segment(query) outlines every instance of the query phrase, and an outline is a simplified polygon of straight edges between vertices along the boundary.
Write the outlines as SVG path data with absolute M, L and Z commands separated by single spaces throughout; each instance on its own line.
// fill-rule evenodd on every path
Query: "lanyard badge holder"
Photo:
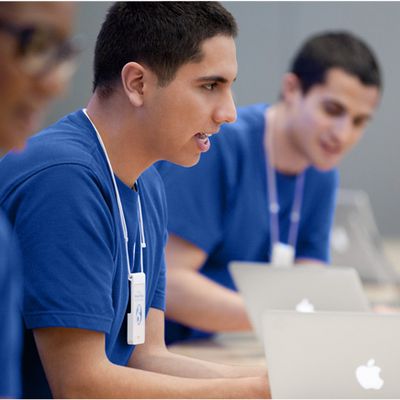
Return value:
M 128 344 L 133 345 L 143 344 L 145 341 L 145 311 L 146 289 L 146 278 L 143 272 L 131 273 L 129 277 L 130 283 L 131 308 L 131 312 L 127 314 L 127 340 Z
M 143 271 L 143 250 L 146 246 L 144 235 L 142 212 L 141 208 L 140 197 L 138 197 L 138 212 L 140 236 L 140 264 L 141 272 L 133 273 L 129 273 L 130 286 L 131 312 L 127 314 L 127 340 L 128 344 L 133 345 L 143 344 L 145 340 L 145 321 L 146 299 L 146 277 Z M 133 252 L 134 256 L 136 247 L 134 244 Z
M 145 341 L 145 325 L 146 303 L 146 277 L 143 268 L 143 250 L 146 246 L 144 232 L 143 219 L 140 198 L 140 194 L 138 197 L 138 213 L 140 241 L 140 265 L 141 271 L 137 273 L 132 273 L 130 264 L 128 246 L 128 232 L 122 204 L 113 171 L 106 149 L 99 133 L 87 113 L 86 109 L 82 110 L 91 123 L 97 135 L 98 140 L 102 148 L 107 161 L 114 187 L 124 239 L 127 270 L 130 284 L 131 312 L 127 314 L 127 340 L 128 344 L 133 345 L 143 344 Z M 133 255 L 135 251 L 136 246 L 134 245 Z M 132 266 L 135 265 L 133 261 Z
M 293 246 L 280 242 L 275 242 L 272 247 L 271 265 L 279 267 L 289 267 L 294 264 L 295 256 L 295 250 Z
M 267 169 L 267 173 L 269 205 L 270 218 L 271 240 L 271 265 L 278 267 L 290 267 L 294 265 L 295 257 L 295 251 L 300 219 L 300 213 L 303 195 L 305 175 L 303 171 L 296 179 L 294 199 L 290 216 L 290 224 L 288 242 L 287 244 L 280 241 L 279 216 L 280 207 L 279 206 L 277 193 L 276 174 L 269 161 L 269 157 L 267 157 L 266 165 Z M 267 112 L 265 117 L 267 121 Z

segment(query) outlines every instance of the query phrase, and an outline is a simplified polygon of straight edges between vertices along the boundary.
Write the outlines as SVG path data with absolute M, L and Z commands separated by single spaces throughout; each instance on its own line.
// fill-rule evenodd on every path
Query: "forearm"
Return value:
M 211 362 L 197 359 L 176 354 L 166 349 L 157 349 L 152 352 L 142 356 L 139 351 L 133 356 L 129 364 L 130 366 L 141 369 L 176 376 L 189 378 L 193 377 L 200 378 L 236 378 L 245 377 L 266 376 L 266 368 L 257 366 L 236 366 Z
M 175 270 L 170 269 L 168 277 L 167 296 L 167 306 L 166 317 L 189 326 L 202 330 L 214 332 L 243 331 L 252 329 L 242 298 L 239 294 L 218 284 L 203 276 L 196 271 L 186 270 L 183 269 Z
M 53 396 L 57 398 L 171 398 L 256 398 L 269 396 L 266 379 L 261 377 L 236 379 L 229 380 L 225 379 L 194 379 L 177 377 L 115 365 L 105 361 L 104 364 L 92 369 L 83 376 L 76 376 L 72 379 L 64 379 L 65 386 L 53 390 Z
M 266 375 L 261 377 L 224 379 L 194 379 L 153 372 L 167 370 L 164 359 L 161 363 L 156 354 L 167 353 L 163 341 L 163 311 L 151 308 L 146 319 L 148 331 L 146 343 L 135 348 L 128 367 L 112 364 L 105 354 L 105 335 L 99 332 L 70 328 L 43 328 L 34 330 L 35 339 L 41 360 L 54 398 L 238 398 L 266 397 L 269 393 Z M 133 359 L 138 360 L 136 364 L 131 363 Z

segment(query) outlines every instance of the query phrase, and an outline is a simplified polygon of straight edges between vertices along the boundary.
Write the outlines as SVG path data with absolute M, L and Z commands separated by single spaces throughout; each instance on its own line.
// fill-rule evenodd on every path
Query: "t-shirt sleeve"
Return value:
M 52 327 L 70 327 L 94 330 L 109 333 L 114 315 L 112 297 L 112 283 L 114 272 L 115 235 L 112 217 L 107 204 L 111 203 L 93 172 L 83 166 L 67 164 L 47 168 L 29 178 L 17 188 L 11 212 L 15 212 L 15 224 L 24 258 L 25 281 L 23 315 L 28 328 Z
M 165 311 L 166 280 L 166 271 L 165 254 L 163 249 L 162 253 L 161 266 L 160 265 L 158 280 L 154 295 L 152 302 L 151 307 L 158 309 L 162 311 Z M 165 238 L 167 237 L 167 233 L 165 233 Z M 166 241 L 164 238 L 164 245 Z
M 151 307 L 164 311 L 165 311 L 166 285 L 166 273 L 165 250 L 168 235 L 167 228 L 167 222 L 168 216 L 166 196 L 164 183 L 158 172 L 154 170 L 156 177 L 158 190 L 157 191 L 157 195 L 153 195 L 154 198 L 158 198 L 160 202 L 159 205 L 160 211 L 156 214 L 160 220 L 161 238 L 162 248 L 160 252 L 160 257 L 159 261 L 160 267 L 155 269 L 159 271 L 158 278 L 154 295 L 152 302 Z
M 305 220 L 302 224 L 302 227 L 298 238 L 296 259 L 314 259 L 326 263 L 330 263 L 330 234 L 333 221 L 336 200 L 336 196 L 339 177 L 338 172 L 336 170 L 320 174 L 320 180 L 305 187 L 305 191 L 308 191 L 307 198 L 305 197 L 304 201 L 308 201 L 308 204 L 304 204 L 305 214 Z
M 224 206 L 226 202 L 226 179 L 221 152 L 217 143 L 213 141 L 211 148 L 207 153 L 203 154 L 197 165 L 187 168 L 165 162 L 158 165 L 159 171 L 164 181 L 166 193 L 168 210 L 168 231 L 195 245 L 209 254 L 218 244 L 221 240 L 223 235 L 223 228 Z
M 20 319 L 20 301 L 22 298 L 22 277 L 20 269 L 20 259 L 15 240 L 11 236 L 10 227 L 1 221 L 2 216 L 0 214 L 0 364 L 2 367 L 2 371 L 0 375 L 0 397 L 17 397 L 21 396 L 20 389 L 21 352 L 22 348 L 22 325 Z

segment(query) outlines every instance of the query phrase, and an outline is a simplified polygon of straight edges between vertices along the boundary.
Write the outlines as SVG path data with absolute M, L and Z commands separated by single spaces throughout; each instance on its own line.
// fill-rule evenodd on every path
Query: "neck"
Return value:
M 300 151 L 293 138 L 292 132 L 290 131 L 288 122 L 288 114 L 284 104 L 282 103 L 277 103 L 268 109 L 267 114 L 267 133 L 264 137 L 264 145 L 265 149 L 268 154 L 270 164 L 279 172 L 290 175 L 296 175 L 304 171 L 310 164 L 304 155 Z
M 133 114 L 132 110 L 125 110 L 125 105 L 115 96 L 111 99 L 100 99 L 95 93 L 90 100 L 87 109 L 87 113 L 101 137 L 107 152 L 114 174 L 129 187 L 133 187 L 134 183 L 139 177 L 141 173 L 156 161 L 146 155 L 145 147 L 142 139 L 144 135 L 140 128 L 140 125 L 133 122 Z

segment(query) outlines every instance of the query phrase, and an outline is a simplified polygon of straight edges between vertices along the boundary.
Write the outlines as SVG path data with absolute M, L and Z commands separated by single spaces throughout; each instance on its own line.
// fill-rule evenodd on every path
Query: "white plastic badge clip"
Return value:
M 131 306 L 131 312 L 127 316 L 127 340 L 128 344 L 133 345 L 143 344 L 145 341 L 145 326 L 146 294 L 146 281 L 145 274 L 141 272 L 130 274 L 130 284 Z
M 283 267 L 287 268 L 293 266 L 295 257 L 295 250 L 293 246 L 281 242 L 273 243 L 271 262 L 274 267 Z

